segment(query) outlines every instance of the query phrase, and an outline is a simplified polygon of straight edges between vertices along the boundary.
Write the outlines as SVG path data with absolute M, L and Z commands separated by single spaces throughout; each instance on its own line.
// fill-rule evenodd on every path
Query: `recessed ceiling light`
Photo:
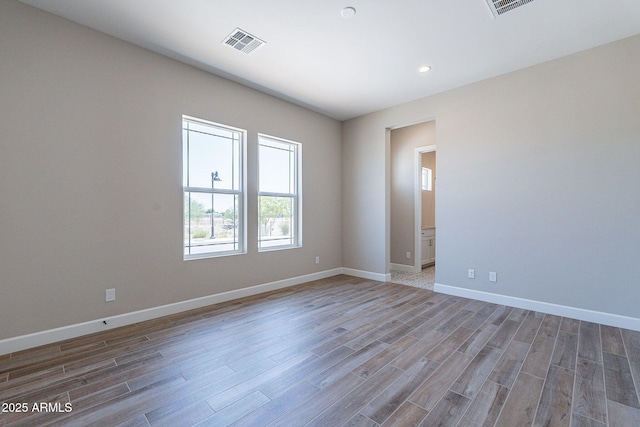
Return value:
M 422 65 L 424 66 L 420 66 L 418 70 L 421 73 L 425 73 L 431 70 L 432 67 L 428 65 Z
M 343 18 L 347 19 L 353 17 L 356 13 L 356 9 L 353 7 L 346 7 L 342 9 L 340 13 Z

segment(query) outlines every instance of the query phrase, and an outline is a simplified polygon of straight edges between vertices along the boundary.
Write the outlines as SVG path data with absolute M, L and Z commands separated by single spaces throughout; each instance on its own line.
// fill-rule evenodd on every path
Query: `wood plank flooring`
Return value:
M 640 426 L 640 333 L 602 325 L 451 296 L 402 285 L 377 282 L 342 275 L 282 290 L 208 307 L 0 357 L 0 426 L 339 426 L 612 426 Z

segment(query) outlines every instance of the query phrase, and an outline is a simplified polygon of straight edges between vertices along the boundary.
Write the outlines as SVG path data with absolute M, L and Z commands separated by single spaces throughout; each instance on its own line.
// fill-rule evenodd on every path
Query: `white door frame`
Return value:
M 414 204 L 415 208 L 414 219 L 414 234 L 415 238 L 414 257 L 414 272 L 417 273 L 421 272 L 422 268 L 421 230 L 422 208 L 422 188 L 421 184 L 422 166 L 422 153 L 432 152 L 436 152 L 436 145 L 416 147 L 414 151 Z

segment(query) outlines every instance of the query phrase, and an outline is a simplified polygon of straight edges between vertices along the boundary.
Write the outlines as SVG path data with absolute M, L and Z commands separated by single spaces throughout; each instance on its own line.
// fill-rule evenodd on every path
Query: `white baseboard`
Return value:
M 267 292 L 333 276 L 344 273 L 342 267 L 324 271 L 235 290 L 161 306 L 90 321 L 11 338 L 0 340 L 0 355 L 6 354 L 89 334 L 107 330 L 181 312 L 231 300 Z
M 390 264 L 391 270 L 406 272 L 411 273 L 416 273 L 416 267 L 412 265 L 408 265 L 393 263 Z
M 363 278 L 376 281 L 387 282 L 391 280 L 391 273 L 383 274 L 377 273 L 342 267 L 342 274 Z
M 434 292 L 457 296 L 525 309 L 591 322 L 632 330 L 640 331 L 640 319 L 636 318 L 586 309 L 533 300 L 474 290 L 435 283 L 434 288 Z

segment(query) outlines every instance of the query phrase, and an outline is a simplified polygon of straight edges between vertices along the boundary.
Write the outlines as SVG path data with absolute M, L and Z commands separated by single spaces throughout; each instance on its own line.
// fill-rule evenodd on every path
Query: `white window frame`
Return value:
M 238 225 L 237 248 L 232 250 L 198 253 L 187 253 L 187 248 L 192 248 L 197 245 L 186 244 L 184 234 L 183 237 L 183 259 L 187 260 L 218 257 L 241 254 L 245 254 L 247 246 L 246 233 L 247 225 L 246 220 L 246 152 L 247 134 L 246 130 L 218 123 L 185 115 L 182 115 L 182 121 L 183 139 L 182 143 L 183 149 L 183 157 L 182 161 L 183 169 L 183 200 L 189 193 L 212 194 L 225 194 L 238 196 Z M 188 150 L 189 146 L 188 138 L 189 134 L 188 131 L 186 141 L 184 137 L 185 122 L 191 122 L 203 126 L 207 126 L 227 132 L 235 133 L 239 135 L 238 154 L 237 165 L 240 169 L 238 173 L 238 189 L 191 187 L 184 181 L 188 180 L 189 156 Z M 183 207 L 183 235 L 187 215 Z M 191 242 L 191 235 L 189 231 L 189 242 Z
M 432 171 L 430 168 L 422 167 L 422 190 L 425 191 L 432 191 Z
M 260 252 L 296 248 L 302 247 L 302 144 L 297 142 L 264 134 L 258 134 L 258 159 L 257 163 L 258 167 L 258 196 L 257 200 L 258 204 L 258 251 Z M 285 144 L 294 147 L 295 152 L 294 179 L 295 177 L 294 190 L 292 193 L 284 193 L 260 191 L 260 147 L 263 141 L 272 141 L 281 144 Z M 260 235 L 260 196 L 273 197 L 289 197 L 293 199 L 293 210 L 292 217 L 295 223 L 291 230 L 293 243 L 277 245 L 262 246 L 262 241 Z

